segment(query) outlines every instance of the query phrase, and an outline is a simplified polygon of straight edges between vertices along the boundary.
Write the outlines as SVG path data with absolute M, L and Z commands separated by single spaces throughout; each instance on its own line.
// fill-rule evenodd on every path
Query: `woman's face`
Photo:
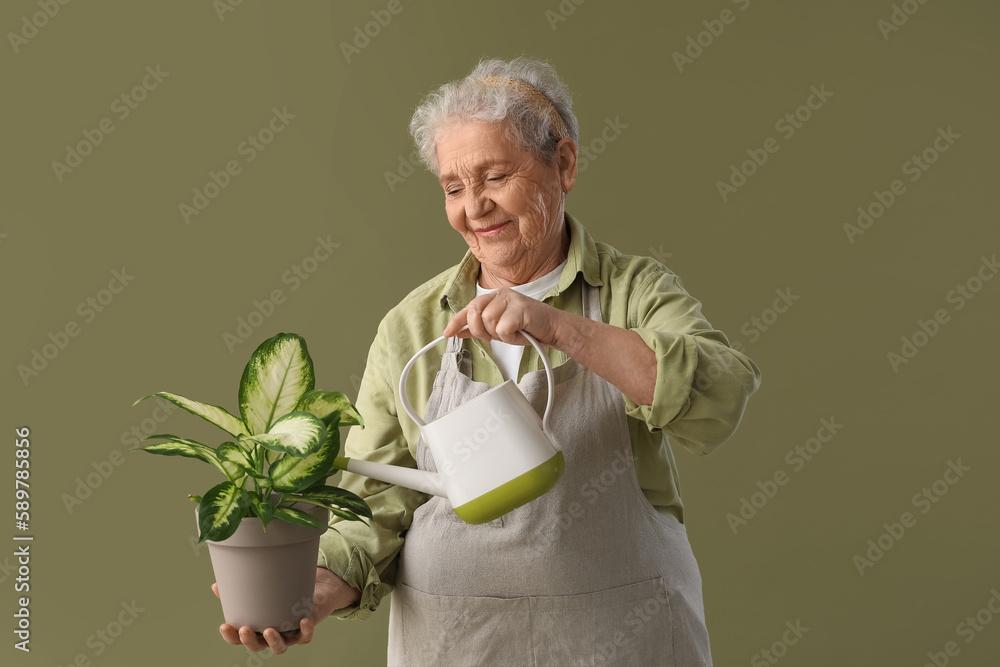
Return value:
M 572 139 L 564 139 L 558 147 L 552 165 L 546 164 L 506 138 L 499 124 L 472 121 L 452 124 L 441 132 L 436 144 L 441 186 L 445 193 L 445 210 L 451 226 L 463 236 L 482 266 L 480 284 L 487 288 L 527 283 L 549 272 L 565 259 L 568 237 L 565 230 L 563 210 L 563 193 L 572 189 L 576 175 L 576 149 Z

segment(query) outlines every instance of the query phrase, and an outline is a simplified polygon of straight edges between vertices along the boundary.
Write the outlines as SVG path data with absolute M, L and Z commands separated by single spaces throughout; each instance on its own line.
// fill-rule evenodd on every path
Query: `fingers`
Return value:
M 274 655 L 279 655 L 285 652 L 290 645 L 310 643 L 314 635 L 315 625 L 310 617 L 300 619 L 299 629 L 290 632 L 282 633 L 273 628 L 266 628 L 263 633 L 258 633 L 248 626 L 243 626 L 238 629 L 231 624 L 227 623 L 222 624 L 219 629 L 221 635 L 226 642 L 232 645 L 242 645 L 252 651 L 261 651 L 269 647 Z M 218 597 L 219 593 L 217 583 L 212 583 L 212 590 Z
M 447 337 L 457 336 L 461 338 L 477 337 L 486 340 L 490 340 L 486 331 L 482 326 L 481 314 L 484 307 L 495 299 L 496 292 L 474 298 L 468 305 L 457 313 L 449 322 L 441 334 Z M 467 330 L 461 331 L 466 325 L 470 326 Z
M 295 644 L 306 644 L 312 641 L 315 625 L 309 618 L 303 618 L 297 631 L 282 634 L 273 628 L 267 628 L 260 635 L 247 625 L 238 629 L 230 624 L 223 624 L 220 628 L 220 633 L 226 642 L 232 645 L 242 645 L 252 651 L 261 651 L 269 647 L 274 655 L 279 655 L 287 651 L 288 647 Z
M 273 628 L 264 629 L 263 636 L 259 635 L 249 626 L 243 626 L 238 630 L 239 643 L 241 643 L 248 649 L 252 651 L 260 651 L 266 648 L 271 648 L 272 652 L 276 654 L 283 653 L 287 648 L 283 639 L 278 631 Z
M 469 330 L 475 332 L 476 337 L 485 340 L 497 340 L 514 345 L 528 345 L 527 340 L 518 332 L 528 328 L 529 311 L 538 302 L 511 289 L 500 289 L 494 292 L 495 298 L 487 302 L 478 303 L 469 302 Z
M 472 335 L 465 331 L 464 331 L 459 334 L 459 330 L 466 325 L 467 312 L 464 308 L 456 314 L 446 326 L 441 335 L 449 338 L 458 335 L 461 337 L 468 337 Z
M 220 633 L 226 642 L 232 645 L 240 645 L 241 643 L 239 632 L 233 625 L 226 623 L 220 626 Z
M 300 628 L 296 643 L 303 644 L 307 644 L 312 641 L 315 625 L 310 618 L 303 618 L 300 622 Z
M 285 652 L 288 647 L 297 644 L 308 644 L 312 639 L 314 631 L 314 623 L 308 618 L 304 618 L 300 620 L 300 625 L 298 630 L 286 633 L 280 633 L 273 628 L 266 629 L 263 633 L 264 638 L 271 649 L 273 654 L 279 655 Z
M 493 333 L 488 325 L 492 324 L 489 320 L 484 318 L 485 314 L 485 309 L 489 304 L 485 304 L 477 299 L 472 301 L 464 310 L 466 314 L 466 319 L 468 326 L 468 332 L 470 335 L 485 341 L 489 341 L 494 339 Z M 494 298 L 490 303 L 496 303 Z
M 287 649 L 290 644 L 286 642 L 284 636 L 274 628 L 268 628 L 264 630 L 263 635 L 267 645 L 271 650 L 273 654 L 278 655 L 283 654 Z M 297 643 L 293 641 L 292 643 Z
M 498 340 L 512 344 L 527 345 L 527 340 L 518 333 L 526 324 L 527 298 L 512 290 L 502 288 L 488 294 L 477 297 L 453 317 L 441 334 L 446 337 L 457 336 L 461 338 L 475 337 L 485 341 Z M 459 330 L 468 325 L 467 331 Z

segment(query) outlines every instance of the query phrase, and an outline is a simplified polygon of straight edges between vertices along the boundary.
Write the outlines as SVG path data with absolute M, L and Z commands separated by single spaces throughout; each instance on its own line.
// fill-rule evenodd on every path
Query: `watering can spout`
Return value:
M 441 473 L 399 466 L 383 464 L 345 457 L 336 457 L 334 464 L 335 468 L 419 491 L 431 495 L 435 495 L 448 498 Z

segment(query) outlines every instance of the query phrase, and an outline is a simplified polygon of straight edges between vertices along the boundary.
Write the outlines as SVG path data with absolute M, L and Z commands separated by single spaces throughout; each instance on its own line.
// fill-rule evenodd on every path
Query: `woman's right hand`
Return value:
M 263 638 L 247 625 L 238 629 L 232 625 L 225 622 L 220 628 L 220 633 L 229 644 L 246 646 L 250 651 L 260 651 L 266 648 L 271 648 L 273 654 L 278 655 L 284 653 L 290 645 L 310 643 L 313 635 L 315 624 L 329 616 L 332 612 L 354 604 L 360 599 L 361 593 L 333 572 L 323 567 L 316 567 L 316 582 L 311 613 L 309 617 L 301 619 L 299 629 L 291 632 L 281 633 L 273 628 L 266 628 L 263 633 Z M 212 583 L 212 591 L 219 597 L 217 584 Z

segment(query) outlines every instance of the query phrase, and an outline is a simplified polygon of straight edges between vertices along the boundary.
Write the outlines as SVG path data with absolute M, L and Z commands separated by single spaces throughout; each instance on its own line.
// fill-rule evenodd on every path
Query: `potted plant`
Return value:
M 340 451 L 339 426 L 364 425 L 361 416 L 343 393 L 315 390 L 313 364 L 302 336 L 281 332 L 261 344 L 249 358 L 239 385 L 239 419 L 220 406 L 197 402 L 172 393 L 158 392 L 139 399 L 133 405 L 157 395 L 223 429 L 232 438 L 214 447 L 170 434 L 149 435 L 145 440 L 158 439 L 162 442 L 134 448 L 155 454 L 199 459 L 216 467 L 226 478 L 203 494 L 187 496 L 198 504 L 196 514 L 200 542 L 208 542 L 226 622 L 238 627 L 248 625 L 259 632 L 268 627 L 291 631 L 310 613 L 320 535 L 328 529 L 328 512 L 349 521 L 372 517 L 371 510 L 361 498 L 346 490 L 326 484 L 327 477 L 335 472 L 334 462 Z

